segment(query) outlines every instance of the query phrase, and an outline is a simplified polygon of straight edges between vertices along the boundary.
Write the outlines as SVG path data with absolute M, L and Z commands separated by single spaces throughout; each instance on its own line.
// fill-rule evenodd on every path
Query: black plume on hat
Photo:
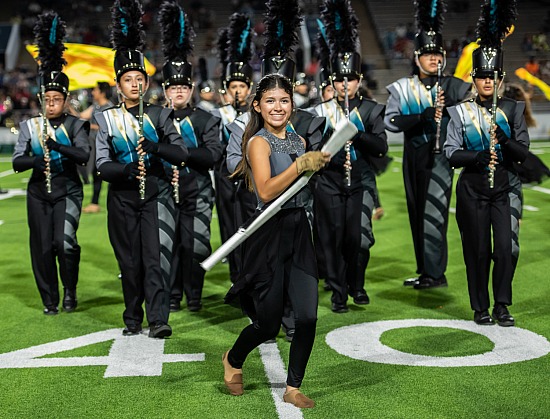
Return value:
M 503 59 L 502 44 L 513 23 L 517 17 L 516 0 L 486 0 L 481 8 L 481 12 L 476 31 L 479 38 L 478 44 L 481 46 L 472 52 L 473 66 L 472 77 L 481 76 L 493 77 L 494 70 L 502 77 L 504 73 L 503 68 Z
M 265 75 L 273 73 L 277 73 L 286 77 L 293 82 L 296 67 L 294 61 L 289 57 L 298 41 L 298 30 L 302 21 L 302 13 L 297 0 L 270 0 L 267 4 L 267 10 L 264 21 L 266 30 L 265 31 L 264 58 L 262 62 L 262 74 Z
M 145 35 L 142 23 L 142 10 L 141 5 L 138 0 L 116 0 L 111 9 L 112 24 L 111 27 L 111 43 L 114 50 L 116 50 L 114 64 L 117 81 L 126 71 L 136 70 L 141 72 L 147 76 L 145 69 L 144 60 L 142 52 L 145 44 Z
M 216 46 L 219 60 L 221 64 L 222 68 L 221 81 L 220 91 L 225 92 L 225 73 L 228 62 L 228 54 L 227 50 L 228 38 L 228 27 L 223 27 L 218 30 L 218 37 L 216 42 Z
M 193 51 L 193 39 L 195 35 L 194 31 L 190 24 L 187 14 L 183 10 L 178 4 L 176 0 L 165 0 L 161 5 L 158 19 L 161 30 L 162 49 L 165 59 L 165 63 L 163 67 L 163 72 L 164 86 L 166 87 L 172 84 L 180 84 L 193 85 L 193 76 L 192 65 L 187 61 L 189 56 Z
M 66 49 L 63 42 L 66 32 L 65 22 L 61 20 L 57 14 L 52 11 L 47 11 L 38 16 L 36 23 L 34 27 L 35 42 L 38 48 L 39 73 L 41 77 L 41 84 L 45 86 L 45 90 L 56 90 L 66 94 L 68 93 L 69 81 L 68 77 L 62 72 L 63 67 L 68 62 L 63 58 L 63 54 Z
M 228 30 L 227 57 L 228 63 L 226 69 L 226 74 L 225 79 L 226 83 L 236 80 L 242 81 L 249 85 L 251 84 L 253 71 L 248 63 L 251 58 L 252 53 L 251 48 L 251 42 L 253 34 L 253 30 L 251 26 L 251 21 L 247 15 L 238 13 L 234 13 L 230 19 L 230 24 Z
M 330 67 L 330 49 L 327 40 L 326 28 L 321 20 L 317 18 L 317 22 L 319 29 L 319 33 L 316 42 L 318 56 L 321 68 L 319 74 L 319 78 L 320 88 L 323 89 L 330 83 L 330 76 L 331 72 Z
M 427 52 L 436 52 L 444 54 L 444 48 L 442 36 L 442 29 L 444 22 L 444 14 L 446 11 L 446 4 L 444 0 L 415 0 L 414 4 L 416 8 L 416 22 L 418 29 L 415 39 L 415 50 L 418 55 Z
M 321 17 L 326 29 L 327 40 L 330 48 L 331 54 L 332 75 L 337 78 L 344 76 L 355 76 L 359 77 L 361 74 L 361 57 L 357 51 L 358 43 L 358 20 L 352 8 L 349 0 L 326 0 L 321 11 Z

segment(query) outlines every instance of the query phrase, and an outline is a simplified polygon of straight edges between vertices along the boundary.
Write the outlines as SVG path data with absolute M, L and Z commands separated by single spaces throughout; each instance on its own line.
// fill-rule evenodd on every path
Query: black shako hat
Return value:
M 472 56 L 472 78 L 479 78 L 494 77 L 494 71 L 498 72 L 498 75 L 501 79 L 504 75 L 503 65 L 504 67 L 502 44 L 517 17 L 516 0 L 502 0 L 496 1 L 486 0 L 481 8 L 481 12 L 476 29 L 480 47 L 473 51 Z
M 162 69 L 163 79 L 163 85 L 165 88 L 171 85 L 184 85 L 193 86 L 193 68 L 192 64 L 188 62 L 187 57 L 193 52 L 193 39 L 195 34 L 189 22 L 188 16 L 178 4 L 176 0 L 165 0 L 161 5 L 158 18 L 161 31 L 162 50 L 165 58 L 165 62 Z
M 63 54 L 66 49 L 64 45 L 63 40 L 66 34 L 66 25 L 54 11 L 46 11 L 37 17 L 37 20 L 33 29 L 35 37 L 35 42 L 38 48 L 38 53 L 40 84 L 48 91 L 52 90 L 60 92 L 67 96 L 69 89 L 69 79 L 67 75 L 62 72 L 63 66 L 67 64 L 66 60 L 63 58 Z

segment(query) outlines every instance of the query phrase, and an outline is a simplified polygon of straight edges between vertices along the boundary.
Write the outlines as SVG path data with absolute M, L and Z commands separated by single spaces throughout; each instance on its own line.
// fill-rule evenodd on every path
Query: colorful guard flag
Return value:
M 525 68 L 521 67 L 523 68 L 519 68 L 515 71 L 515 75 L 519 78 L 534 86 L 538 87 L 542 91 L 545 96 L 547 100 L 550 100 L 550 86 L 542 80 L 528 72 Z
M 75 43 L 65 43 L 66 49 L 63 56 L 68 64 L 63 68 L 63 72 L 69 77 L 70 85 L 70 91 L 75 90 L 95 87 L 99 81 L 104 81 L 113 86 L 116 84 L 114 80 L 115 74 L 113 66 L 115 51 L 110 48 L 98 46 Z M 151 77 L 156 71 L 154 65 L 145 58 L 145 67 L 147 72 Z M 36 45 L 27 45 L 26 48 L 35 60 L 38 54 Z

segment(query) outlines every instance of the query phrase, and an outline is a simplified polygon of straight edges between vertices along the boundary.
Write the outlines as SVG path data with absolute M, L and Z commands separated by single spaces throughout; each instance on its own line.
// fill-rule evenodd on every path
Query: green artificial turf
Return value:
M 374 222 L 376 241 L 366 275 L 366 288 L 371 299 L 371 305 L 357 306 L 352 303 L 347 314 L 333 314 L 330 309 L 330 294 L 319 287 L 320 298 L 316 339 L 302 390 L 317 402 L 315 409 L 302 411 L 304 418 L 549 418 L 550 402 L 546 389 L 550 370 L 550 356 L 502 365 L 467 367 L 425 367 L 376 363 L 349 358 L 333 350 L 325 340 L 327 333 L 346 326 L 387 320 L 422 319 L 472 321 L 460 240 L 454 214 L 450 216 L 448 239 L 449 245 L 448 288 L 422 291 L 402 286 L 403 280 L 416 274 L 400 162 L 394 161 L 387 172 L 378 179 L 381 200 L 386 213 L 382 220 Z M 253 352 L 244 366 L 245 396 L 232 398 L 223 387 L 221 354 L 229 348 L 248 321 L 237 309 L 223 304 L 222 298 L 230 285 L 227 264 L 218 264 L 206 277 L 202 311 L 194 314 L 184 310 L 169 317 L 175 334 L 164 342 L 164 354 L 204 354 L 204 361 L 164 363 L 161 376 L 105 378 L 106 365 L 0 369 L 0 418 L 50 417 L 55 418 L 149 418 L 276 418 L 277 412 L 258 350 Z M 106 187 L 104 188 L 100 214 L 82 214 L 78 235 L 82 251 L 77 312 L 45 317 L 31 271 L 24 195 L 0 201 L 0 313 L 3 325 L 0 342 L 0 354 L 111 329 L 122 331 L 123 301 L 117 266 L 108 238 L 105 207 Z M 520 234 L 521 254 L 514 282 L 514 304 L 510 309 L 520 327 L 550 339 L 550 261 L 550 229 L 549 194 L 525 188 L 525 203 L 539 211 L 524 211 Z M 398 351 L 443 358 L 478 355 L 491 351 L 494 345 L 489 339 L 476 333 L 443 327 L 415 327 L 389 330 L 381 334 L 382 343 Z M 43 360 L 109 356 L 111 340 L 43 356 Z M 6 175 L 11 166 L 5 154 L 0 166 L 0 188 L 24 188 L 29 173 Z M 283 360 L 287 361 L 290 346 L 281 333 L 276 341 Z M 532 149 L 548 152 L 539 156 L 550 166 L 550 144 L 538 143 Z M 216 218 L 213 222 L 213 247 L 220 245 Z M 85 187 L 85 204 L 90 200 L 91 188 Z M 398 160 L 402 153 L 394 151 L 392 155 Z M 498 328 L 504 336 L 511 329 Z M 548 181 L 540 187 L 550 188 Z

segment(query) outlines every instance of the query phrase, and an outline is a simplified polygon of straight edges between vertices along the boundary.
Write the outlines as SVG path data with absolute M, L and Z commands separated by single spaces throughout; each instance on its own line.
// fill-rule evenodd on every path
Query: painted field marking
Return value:
M 440 367 L 458 367 L 498 365 L 524 361 L 542 357 L 550 353 L 550 342 L 544 337 L 530 331 L 516 327 L 482 326 L 476 324 L 472 321 L 458 320 L 411 319 L 405 320 L 381 321 L 342 327 L 328 333 L 326 337 L 327 344 L 338 353 L 353 359 L 377 363 L 400 365 Z M 469 331 L 485 336 L 494 343 L 494 349 L 482 354 L 459 357 L 445 357 L 429 356 L 407 353 L 396 350 L 381 343 L 380 338 L 385 331 L 413 327 L 426 327 L 449 328 Z
M 5 172 L 0 172 L 0 178 L 1 178 L 11 175 L 15 173 L 14 171 L 10 169 L 11 170 L 3 171 Z
M 3 200 L 11 198 L 17 196 L 22 196 L 26 195 L 26 190 L 22 189 L 8 189 L 6 193 L 0 194 L 0 200 Z
M 136 336 L 123 336 L 120 329 L 110 329 L 104 331 L 48 343 L 7 353 L 0 354 L 0 369 L 18 368 L 66 367 L 107 365 L 104 378 L 115 377 L 142 376 L 162 376 L 162 367 L 164 363 L 205 361 L 205 353 L 187 354 L 164 354 L 164 340 L 148 338 L 146 332 Z M 114 341 L 108 356 L 86 357 L 40 358 L 41 357 L 90 345 L 111 340 Z
M 287 376 L 285 366 L 276 343 L 264 343 L 258 347 L 265 372 L 271 387 L 271 392 L 279 418 L 292 419 L 301 419 L 303 416 L 300 409 L 289 403 L 283 402 L 283 396 L 286 389 L 286 380 Z

